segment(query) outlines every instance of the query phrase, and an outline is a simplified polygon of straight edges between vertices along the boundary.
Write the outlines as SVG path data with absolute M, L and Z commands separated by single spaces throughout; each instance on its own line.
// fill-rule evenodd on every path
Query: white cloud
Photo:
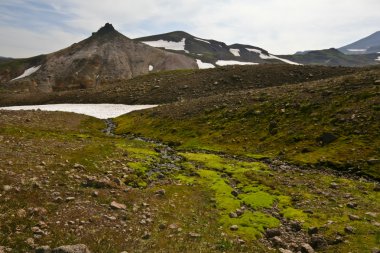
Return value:
M 184 30 L 201 38 L 221 40 L 229 44 L 238 43 L 250 44 L 262 47 L 273 53 L 293 53 L 298 50 L 317 49 L 342 46 L 379 30 L 380 18 L 379 12 L 380 6 L 380 1 L 376 0 L 275 0 L 160 0 L 141 0 L 137 1 L 125 0 L 81 0 L 34 0 L 2 0 L 4 4 L 0 4 L 0 14 L 5 12 L 1 10 L 3 5 L 29 5 L 34 2 L 50 6 L 51 11 L 63 16 L 60 22 L 62 29 L 56 22 L 51 28 L 47 20 L 38 20 L 42 17 L 38 12 L 39 8 L 33 7 L 35 22 L 43 22 L 45 29 L 42 35 L 40 29 L 23 29 L 22 24 L 14 25 L 8 25 L 12 19 L 12 11 L 0 17 L 0 33 L 8 35 L 0 40 L 0 55 L 13 56 L 28 56 L 39 53 L 52 51 L 69 45 L 90 34 L 106 22 L 114 23 L 115 28 L 127 36 L 132 38 L 177 30 Z M 15 17 L 20 19 L 23 15 Z

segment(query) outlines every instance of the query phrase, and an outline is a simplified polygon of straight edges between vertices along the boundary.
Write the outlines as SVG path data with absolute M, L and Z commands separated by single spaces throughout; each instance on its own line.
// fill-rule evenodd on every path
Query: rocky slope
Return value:
M 36 90 L 47 91 L 94 87 L 102 83 L 112 81 L 129 79 L 139 75 L 157 71 L 179 69 L 188 69 L 197 68 L 195 60 L 186 56 L 163 51 L 129 39 L 115 30 L 112 25 L 107 24 L 90 37 L 63 50 L 47 55 L 26 59 L 17 60 L 6 63 L 0 65 L 0 82 L 7 87 L 17 87 L 22 90 L 22 89 L 31 91 Z
M 287 84 L 318 80 L 355 73 L 361 70 L 356 68 L 336 67 L 310 66 L 298 66 L 286 64 L 264 64 L 253 66 L 229 66 L 212 69 L 196 70 L 184 70 L 160 72 L 141 76 L 128 80 L 110 83 L 106 86 L 77 91 L 56 92 L 47 94 L 35 93 L 24 93 L 16 94 L 4 91 L 0 93 L 0 105 L 4 106 L 9 105 L 58 103 L 112 103 L 135 104 L 159 104 L 192 99 L 236 91 L 243 91 L 255 88 L 262 88 Z
M 266 64 L 286 63 L 298 65 L 298 63 L 289 61 L 272 55 L 267 51 L 261 48 L 248 45 L 237 44 L 227 45 L 223 42 L 210 39 L 202 39 L 182 31 L 177 31 L 168 33 L 134 39 L 136 40 L 152 46 L 165 49 L 169 51 L 182 53 L 196 59 L 200 68 L 208 68 L 218 66 L 233 65 Z

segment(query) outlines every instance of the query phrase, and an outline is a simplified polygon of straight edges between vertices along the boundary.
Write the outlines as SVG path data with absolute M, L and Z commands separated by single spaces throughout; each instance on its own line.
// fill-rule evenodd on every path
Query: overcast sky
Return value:
M 261 47 L 275 54 L 290 54 L 300 50 L 319 49 L 342 46 L 380 30 L 380 0 L 107 0 L 0 0 L 0 56 L 17 57 L 27 57 L 55 51 L 64 48 L 89 36 L 107 22 L 112 23 L 116 29 L 128 37 L 133 38 L 179 30 L 185 31 L 201 38 L 219 40 L 228 44 L 239 43 L 248 44 Z

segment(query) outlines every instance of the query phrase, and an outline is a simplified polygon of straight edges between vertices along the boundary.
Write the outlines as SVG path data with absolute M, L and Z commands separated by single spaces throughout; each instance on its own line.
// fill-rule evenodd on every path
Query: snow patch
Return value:
M 282 61 L 289 64 L 296 65 L 303 65 L 289 60 L 272 55 L 271 54 L 267 55 L 262 52 L 262 51 L 258 49 L 246 48 L 246 50 L 256 53 L 258 53 L 260 58 L 263 59 L 274 59 Z
M 133 111 L 146 109 L 155 107 L 158 105 L 135 105 L 113 104 L 53 104 L 49 105 L 41 105 L 21 106 L 1 107 L 0 110 L 35 110 L 39 109 L 43 111 L 52 111 L 71 112 L 81 114 L 83 114 L 101 119 L 113 118 Z
M 182 51 L 188 52 L 189 51 L 185 50 L 185 44 L 186 40 L 184 37 L 180 42 L 170 41 L 161 40 L 155 41 L 143 41 L 142 43 L 146 44 L 153 47 L 159 48 L 163 48 L 171 50 Z
M 208 41 L 203 39 L 197 38 L 193 38 L 196 40 L 210 44 L 212 44 Z
M 205 69 L 214 68 L 216 67 L 212 64 L 203 62 L 201 60 L 197 59 L 196 61 L 198 65 L 199 69 Z
M 366 49 L 347 49 L 347 51 L 354 52 L 365 52 L 368 50 Z
M 374 60 L 376 61 L 380 61 L 380 56 L 376 59 Z
M 149 65 L 149 69 L 148 67 L 149 71 L 153 71 L 154 68 L 153 65 Z
M 28 69 L 25 70 L 23 74 L 11 80 L 11 81 L 23 78 L 31 75 L 40 69 L 41 65 L 33 67 L 32 67 Z
M 235 65 L 256 65 L 259 63 L 248 62 L 244 62 L 229 60 L 219 60 L 215 63 L 220 66 Z
M 231 49 L 229 50 L 234 56 L 239 57 L 240 57 L 240 50 L 238 49 L 229 48 Z

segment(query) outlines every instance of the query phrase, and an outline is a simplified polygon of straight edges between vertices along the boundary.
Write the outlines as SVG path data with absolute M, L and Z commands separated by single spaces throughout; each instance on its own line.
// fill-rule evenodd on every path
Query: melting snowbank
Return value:
M 158 105 L 135 105 L 113 104 L 53 104 L 49 105 L 38 105 L 22 106 L 0 107 L 0 110 L 37 110 L 39 109 L 45 111 L 51 111 L 72 112 L 80 114 L 83 114 L 101 119 L 113 118 L 133 111 L 146 109 L 155 107 Z
M 23 74 L 11 80 L 11 81 L 23 78 L 31 75 L 40 69 L 41 65 L 33 67 L 32 67 L 28 69 L 25 70 Z
M 182 40 L 178 42 L 172 41 L 159 40 L 157 41 L 143 41 L 142 43 L 146 44 L 153 47 L 160 48 L 164 48 L 170 50 L 183 51 L 188 52 L 185 48 L 186 39 L 184 37 Z

